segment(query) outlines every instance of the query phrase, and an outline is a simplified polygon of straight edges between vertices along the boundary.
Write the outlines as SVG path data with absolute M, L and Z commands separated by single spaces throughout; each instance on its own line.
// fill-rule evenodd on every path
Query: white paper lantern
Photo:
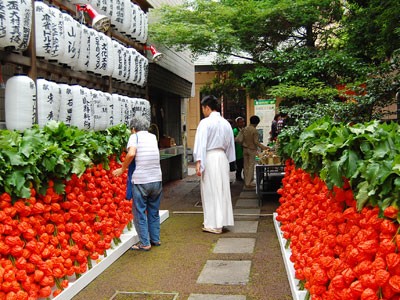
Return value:
M 112 94 L 104 92 L 103 94 L 104 96 L 107 110 L 106 117 L 107 123 L 106 128 L 114 126 L 114 104 L 112 96 Z
M 61 100 L 61 91 L 59 86 L 56 82 L 50 81 L 49 82 L 51 86 L 52 84 L 53 96 L 53 119 L 57 121 L 59 121 L 60 108 Z
M 121 33 L 123 33 L 127 35 L 130 35 L 130 31 L 132 20 L 133 12 L 133 8 L 131 5 L 132 2 L 129 0 L 123 0 L 124 17 L 124 21 L 122 24 L 121 29 Z
M 89 35 L 90 30 L 91 29 L 84 25 L 80 25 L 82 26 L 81 35 L 81 41 L 79 46 L 80 50 L 79 56 L 77 62 L 73 68 L 73 69 L 86 72 L 88 70 L 90 54 L 90 45 L 91 47 L 90 38 L 90 33 Z
M 36 123 L 36 86 L 34 81 L 30 77 L 23 75 L 19 75 L 9 78 L 6 83 L 5 96 L 5 116 L 6 128 L 9 130 L 24 130 L 32 127 L 32 125 Z
M 151 110 L 150 103 L 148 100 L 140 98 L 136 98 L 135 109 L 135 116 L 142 116 L 146 117 L 150 122 L 151 119 Z
M 125 14 L 124 7 L 124 0 L 113 0 L 112 7 L 112 11 L 113 11 L 112 15 L 110 19 L 111 20 L 111 24 L 120 32 L 124 22 L 124 12 Z
M 93 130 L 93 110 L 90 90 L 88 88 L 82 87 L 78 85 L 73 85 L 71 86 L 73 97 L 73 107 L 72 112 L 71 125 L 75 126 L 83 130 Z
M 122 115 L 122 105 L 121 96 L 118 94 L 112 94 L 113 110 L 113 125 L 117 125 L 123 123 L 122 120 L 123 120 Z
M 65 44 L 64 55 L 60 58 L 60 62 L 69 66 L 72 67 L 76 65 L 79 55 L 81 36 L 81 31 L 82 29 L 81 24 L 74 19 L 67 13 L 63 13 L 64 29 L 64 34 Z
M 148 59 L 141 55 L 139 61 L 139 73 L 140 75 L 138 81 L 138 85 L 142 87 L 146 85 L 147 81 L 148 69 Z
M 116 41 L 112 40 L 113 47 L 113 51 L 114 69 L 112 74 L 113 75 L 111 76 L 117 80 L 121 81 L 123 80 L 124 66 L 124 49 L 125 47 Z
M 52 19 L 52 44 L 50 56 L 49 60 L 54 61 L 58 61 L 63 59 L 65 48 L 64 24 L 63 14 L 59 9 L 54 7 L 50 7 L 50 11 L 49 13 Z
M 29 0 L 26 1 L 22 0 L 2 0 L 0 3 L 0 48 L 5 49 L 20 50 L 22 51 L 27 49 L 30 37 L 32 18 L 32 2 Z
M 57 84 L 53 82 L 40 78 L 36 80 L 37 96 L 37 107 L 38 123 L 39 127 L 45 127 L 46 123 L 52 120 L 57 120 L 59 112 L 60 100 L 60 92 Z
M 89 38 L 90 42 L 89 51 L 89 57 L 87 70 L 91 72 L 93 72 L 97 74 L 100 74 L 100 66 L 101 62 L 100 55 L 100 40 L 98 31 L 95 30 L 91 28 L 89 28 Z
M 60 91 L 61 95 L 60 108 L 59 121 L 62 122 L 68 126 L 72 125 L 71 124 L 72 115 L 73 103 L 73 98 L 72 89 L 70 85 L 66 84 L 59 84 Z
M 143 25 L 142 42 L 145 43 L 146 43 L 146 42 L 148 38 L 148 15 L 145 13 L 144 12 L 143 19 Z
M 110 19 L 110 21 L 113 14 L 113 0 L 90 0 L 89 2 L 98 12 L 103 14 L 109 17 Z
M 106 63 L 107 63 L 105 71 L 105 75 L 108 76 L 112 76 L 114 69 L 114 65 L 115 61 L 114 56 L 114 50 L 113 43 L 111 38 L 107 36 L 105 36 L 108 45 L 107 48 L 107 59 Z M 104 59 L 106 58 L 104 55 Z
M 103 76 L 111 76 L 113 72 L 114 63 L 113 54 L 114 53 L 113 48 L 113 44 L 111 38 L 106 35 L 102 33 L 99 33 L 100 52 L 99 55 L 99 65 L 96 65 L 96 71 L 102 75 Z
M 135 57 L 134 70 L 134 78 L 133 76 L 132 80 L 134 84 L 138 84 L 139 83 L 140 75 L 140 59 L 142 55 L 138 52 L 134 52 Z
M 139 6 L 133 3 L 131 3 L 132 13 L 132 18 L 129 31 L 130 33 L 130 35 L 133 39 L 138 40 L 138 29 L 139 11 L 141 10 Z
M 143 35 L 142 37 L 143 31 L 143 18 L 144 12 L 140 9 L 138 12 L 136 24 L 137 24 L 137 40 L 141 43 L 143 43 Z
M 122 101 L 123 119 L 123 123 L 128 126 L 129 126 L 130 122 L 130 118 L 131 114 L 130 112 L 131 106 L 130 102 L 129 97 L 125 96 L 122 96 Z
M 127 48 L 129 52 L 129 75 L 127 78 L 127 82 L 130 83 L 136 84 L 136 82 L 138 74 L 138 57 L 140 54 L 133 48 Z
M 129 65 L 130 52 L 127 47 L 123 47 L 123 53 L 122 51 L 123 57 L 123 68 L 122 79 L 125 83 L 129 77 L 130 74 Z
M 107 127 L 108 122 L 107 117 L 107 106 L 106 99 L 103 92 L 94 90 L 91 90 L 92 95 L 93 107 L 94 130 L 98 131 L 101 130 L 105 130 Z
M 128 127 L 129 125 L 131 120 L 134 115 L 133 111 L 135 103 L 134 99 L 129 97 L 127 97 L 125 98 L 126 104 L 126 120 Z
M 50 7 L 43 2 L 35 1 L 34 6 L 35 4 L 35 34 L 36 52 L 36 56 L 42 58 L 49 59 L 51 55 L 52 49 L 52 19 L 50 13 Z

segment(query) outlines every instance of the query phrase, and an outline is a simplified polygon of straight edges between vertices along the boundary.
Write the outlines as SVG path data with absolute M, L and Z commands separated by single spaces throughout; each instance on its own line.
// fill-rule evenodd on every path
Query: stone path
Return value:
M 244 254 L 253 253 L 256 241 L 253 234 L 257 232 L 258 227 L 260 210 L 259 205 L 259 200 L 255 190 L 243 190 L 234 208 L 235 224 L 233 227 L 228 227 L 229 232 L 235 233 L 228 238 L 220 237 L 212 251 L 216 254 Z M 220 260 L 216 259 L 207 261 L 197 280 L 197 284 L 238 285 L 246 285 L 249 281 L 252 264 L 252 260 L 240 259 L 240 255 L 237 260 Z M 246 300 L 246 296 L 242 295 L 228 295 L 206 294 L 191 294 L 187 300 Z M 246 233 L 250 237 L 243 237 Z M 235 237 L 236 234 L 241 237 Z

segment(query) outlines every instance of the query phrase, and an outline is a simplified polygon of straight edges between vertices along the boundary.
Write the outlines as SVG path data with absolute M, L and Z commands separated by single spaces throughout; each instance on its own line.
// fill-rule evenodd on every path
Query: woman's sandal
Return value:
M 152 241 L 150 242 L 152 246 L 161 246 L 161 242 L 154 242 Z
M 140 242 L 139 242 L 135 244 L 130 248 L 130 250 L 139 251 L 149 251 L 151 248 L 151 246 L 145 246 Z

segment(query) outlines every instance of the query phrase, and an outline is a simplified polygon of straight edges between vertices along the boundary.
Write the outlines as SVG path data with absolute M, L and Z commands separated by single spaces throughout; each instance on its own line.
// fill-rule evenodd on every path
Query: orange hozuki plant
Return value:
M 104 169 L 101 164 L 87 169 L 82 176 L 72 175 L 71 179 L 66 181 L 65 194 L 61 195 L 55 193 L 51 180 L 45 195 L 39 195 L 35 190 L 31 188 L 31 197 L 27 199 L 19 199 L 13 202 L 9 194 L 3 193 L 0 197 L 0 299 L 31 299 L 44 298 L 60 294 L 68 285 L 69 281 L 85 272 L 91 267 L 92 261 L 96 261 L 107 254 L 106 250 L 120 241 L 120 236 L 124 228 L 132 221 L 131 201 L 125 200 L 126 175 L 118 177 L 112 176 L 111 172 L 119 166 L 112 158 L 109 171 Z
M 331 191 L 318 176 L 313 177 L 301 169 L 297 169 L 289 159 L 286 164 L 285 175 L 282 188 L 278 191 L 281 196 L 277 219 L 281 224 L 284 238 L 288 240 L 292 254 L 290 258 L 294 265 L 296 277 L 308 292 L 307 297 L 311 296 L 312 300 L 349 299 L 366 299 L 370 300 L 385 299 L 400 299 L 400 256 L 398 252 L 400 248 L 399 225 L 397 221 L 398 210 L 391 205 L 380 214 L 378 207 L 365 207 L 361 211 L 357 211 L 352 191 L 347 181 L 343 188 L 334 187 Z

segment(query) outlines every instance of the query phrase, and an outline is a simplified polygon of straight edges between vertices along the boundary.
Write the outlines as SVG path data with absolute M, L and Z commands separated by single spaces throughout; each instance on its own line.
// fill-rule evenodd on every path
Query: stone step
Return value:
M 243 260 L 239 261 L 233 260 L 208 260 L 205 265 L 197 280 L 197 284 L 209 284 L 232 285 L 245 285 L 248 283 L 249 279 L 251 264 L 252 262 L 248 260 Z
M 261 211 L 259 208 L 245 208 L 247 209 L 241 208 L 235 208 L 234 210 L 233 208 L 234 218 L 236 220 L 241 220 L 245 219 L 250 220 L 257 220 L 259 219 L 259 215 Z
M 258 228 L 258 221 L 236 221 L 235 219 L 234 226 L 227 226 L 227 228 L 230 232 L 235 233 L 256 233 Z
M 245 199 L 240 199 L 237 201 L 235 206 L 236 208 L 243 207 L 250 208 L 248 207 L 254 208 L 258 208 L 259 206 L 259 199 L 257 198 L 253 198 L 249 199 L 247 198 L 243 198 Z
M 213 253 L 253 253 L 256 239 L 254 238 L 219 238 L 214 248 Z
M 240 295 L 227 295 L 209 294 L 190 294 L 188 300 L 246 300 L 246 296 Z

